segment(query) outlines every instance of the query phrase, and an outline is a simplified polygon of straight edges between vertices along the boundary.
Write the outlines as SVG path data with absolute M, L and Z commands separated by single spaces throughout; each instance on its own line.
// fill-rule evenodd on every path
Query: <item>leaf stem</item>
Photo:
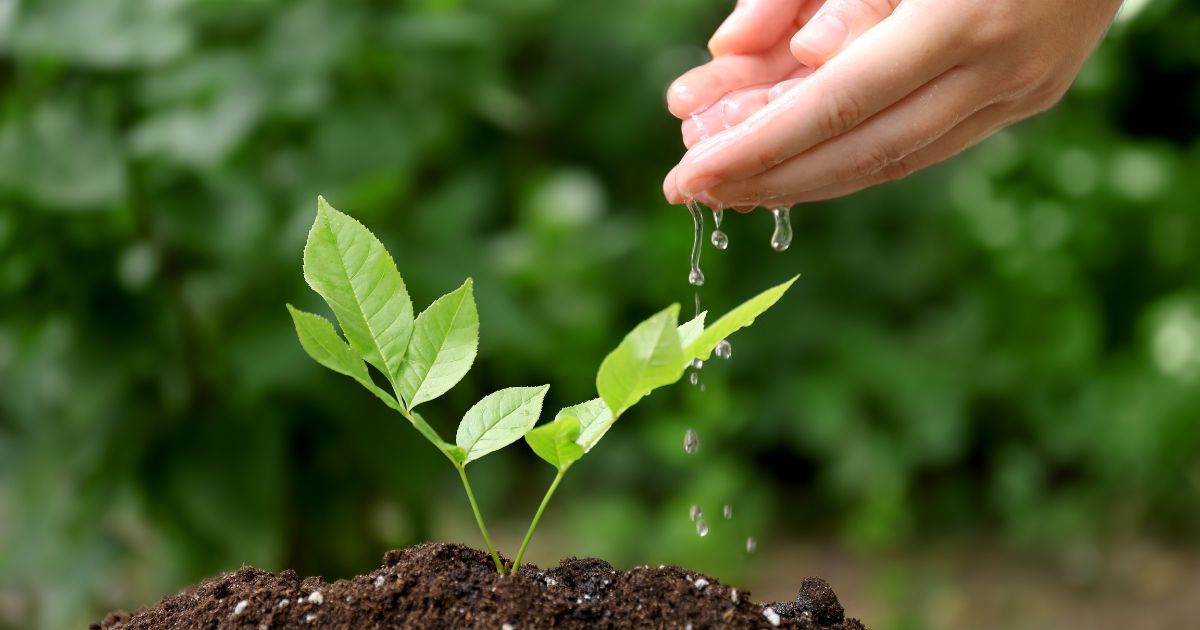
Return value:
M 514 561 L 511 573 L 515 574 L 520 566 L 523 556 L 539 523 L 541 517 L 545 509 L 556 489 L 566 473 L 566 469 L 560 469 L 546 493 L 540 505 L 535 514 Z
M 489 552 L 494 562 L 498 572 L 502 575 L 504 574 L 504 569 L 497 552 L 491 540 L 486 527 L 480 510 L 478 506 L 471 487 L 465 472 L 465 467 L 456 463 L 455 466 L 458 471 L 468 498 L 476 520 Z

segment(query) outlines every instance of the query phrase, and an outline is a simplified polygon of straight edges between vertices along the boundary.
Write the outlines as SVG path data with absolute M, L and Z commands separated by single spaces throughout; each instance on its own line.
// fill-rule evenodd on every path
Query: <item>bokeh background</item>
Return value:
M 694 300 L 686 279 L 690 220 L 660 198 L 660 178 L 682 151 L 662 95 L 671 78 L 705 58 L 703 42 L 730 7 L 721 0 L 411 0 L 0 0 L 0 628 L 78 628 L 112 608 L 142 606 L 201 577 L 246 563 L 342 578 L 374 568 L 385 550 L 428 539 L 479 542 L 453 471 L 407 424 L 356 385 L 308 360 L 297 343 L 283 303 L 323 309 L 300 279 L 301 248 L 319 194 L 367 223 L 390 247 L 419 307 L 474 276 L 482 319 L 481 357 L 467 379 L 425 413 L 447 435 L 468 405 L 499 386 L 551 383 L 548 410 L 591 397 L 597 364 L 633 324 L 669 303 Z M 728 217 L 729 251 L 705 250 L 703 305 L 717 313 L 796 272 L 804 275 L 778 307 L 733 341 L 733 359 L 704 367 L 704 392 L 684 384 L 655 393 L 567 478 L 531 550 L 535 563 L 594 553 L 621 565 L 678 562 L 752 588 L 759 597 L 788 598 L 804 575 L 827 575 L 850 608 L 875 628 L 1191 628 L 1200 587 L 1200 6 L 1181 0 L 1131 0 L 1061 106 L 923 174 L 842 200 L 796 208 L 794 246 L 782 255 L 768 249 L 771 220 L 765 213 Z M 518 446 L 472 469 L 484 509 L 510 554 L 552 471 Z M 700 539 L 686 513 L 693 502 L 705 508 L 713 533 Z M 696 428 L 701 451 L 685 455 L 682 434 Z

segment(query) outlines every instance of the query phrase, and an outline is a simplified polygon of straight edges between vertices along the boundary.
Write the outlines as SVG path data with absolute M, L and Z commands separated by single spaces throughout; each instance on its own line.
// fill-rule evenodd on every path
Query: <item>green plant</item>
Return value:
M 303 272 L 308 285 L 326 300 L 341 328 L 345 341 L 326 318 L 288 306 L 303 348 L 319 364 L 356 380 L 411 423 L 417 431 L 444 454 L 458 472 L 478 526 L 499 573 L 506 572 L 489 535 L 465 470 L 468 464 L 524 437 L 533 451 L 558 471 L 538 508 L 511 568 L 515 573 L 548 502 L 571 466 L 595 446 L 622 414 L 656 388 L 679 381 L 690 361 L 707 359 L 721 339 L 746 326 L 778 300 L 796 278 L 768 290 L 740 305 L 706 329 L 704 312 L 682 325 L 678 324 L 679 305 L 672 305 L 638 325 L 602 362 L 596 380 L 599 397 L 561 410 L 553 421 L 535 429 L 548 386 L 506 388 L 486 396 L 468 410 L 460 422 L 453 445 L 445 440 L 414 408 L 443 395 L 469 371 L 478 350 L 479 322 L 470 279 L 416 316 L 403 280 L 386 248 L 364 226 L 319 198 L 317 215 L 305 245 Z M 379 370 L 394 394 L 377 385 L 368 366 Z

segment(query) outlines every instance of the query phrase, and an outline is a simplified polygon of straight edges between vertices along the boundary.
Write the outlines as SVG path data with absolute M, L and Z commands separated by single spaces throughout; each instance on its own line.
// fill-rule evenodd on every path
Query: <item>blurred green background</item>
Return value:
M 662 95 L 671 78 L 707 58 L 702 45 L 731 4 L 723 1 L 381 0 L 0 0 L 0 628 L 77 628 L 114 607 L 138 607 L 201 577 L 246 563 L 342 578 L 372 569 L 385 550 L 432 538 L 479 543 L 452 469 L 407 424 L 356 385 L 307 359 L 296 340 L 283 303 L 324 310 L 300 277 L 301 248 L 319 194 L 366 223 L 390 247 L 419 307 L 474 276 L 482 322 L 481 356 L 467 379 L 425 413 L 447 435 L 467 406 L 496 387 L 550 382 L 549 410 L 591 397 L 597 364 L 634 323 L 673 301 L 692 306 L 686 278 L 690 219 L 661 199 L 660 178 L 683 151 Z M 1127 580 L 1120 603 L 1163 612 L 1194 582 L 1200 489 L 1200 6 L 1180 0 L 1131 1 L 1061 106 L 919 176 L 842 200 L 796 208 L 792 250 L 772 253 L 768 214 L 727 217 L 730 250 L 705 248 L 703 306 L 717 313 L 796 272 L 804 275 L 780 305 L 733 341 L 733 359 L 703 369 L 704 392 L 685 384 L 655 393 L 568 477 L 530 551 L 543 565 L 565 554 L 599 554 L 619 565 L 676 561 L 784 598 L 805 574 L 830 574 L 850 609 L 876 628 L 948 627 L 963 613 L 979 627 L 1023 627 L 978 599 L 1032 584 L 1091 609 Z M 510 555 L 552 471 L 523 448 L 513 448 L 473 468 L 477 492 Z M 714 533 L 699 539 L 686 515 L 691 502 L 704 506 Z M 700 433 L 700 453 L 686 456 L 681 439 L 688 426 Z M 757 554 L 744 553 L 746 536 L 760 539 Z

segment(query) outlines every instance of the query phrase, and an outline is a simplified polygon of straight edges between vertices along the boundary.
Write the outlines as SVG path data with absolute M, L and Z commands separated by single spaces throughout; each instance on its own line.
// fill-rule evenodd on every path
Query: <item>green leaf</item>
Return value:
M 396 383 L 397 390 L 410 410 L 419 404 L 439 397 L 460 381 L 469 370 L 476 356 L 479 336 L 479 320 L 472 289 L 472 282 L 469 278 L 460 288 L 438 299 L 417 317 L 405 360 Z
M 413 329 L 412 305 L 401 276 L 386 249 L 362 224 L 333 208 L 321 196 L 318 200 L 317 217 L 310 231 L 304 252 L 304 277 L 313 290 L 322 296 L 332 309 L 351 348 L 394 382 L 399 373 Z
M 655 388 L 677 381 L 683 374 L 685 361 L 677 330 L 678 304 L 662 311 L 638 325 L 602 363 L 597 376 L 597 391 L 616 417 Z
M 533 429 L 525 435 L 526 441 L 535 453 L 560 471 L 564 471 L 583 456 L 585 450 L 577 443 L 581 429 L 579 420 L 571 416 L 562 416 L 561 411 L 559 416 L 552 422 Z
M 678 326 L 678 333 L 682 347 L 686 348 L 702 334 L 707 313 L 705 310 L 692 319 L 685 323 Z
M 607 431 L 615 420 L 613 414 L 602 398 L 596 398 L 561 410 L 556 416 L 556 420 L 569 417 L 574 419 L 580 424 L 580 434 L 577 442 L 583 449 L 585 453 L 589 451 Z
M 686 346 L 684 352 L 684 361 L 695 359 L 707 360 L 718 343 L 740 329 L 751 325 L 757 317 L 777 302 L 799 276 L 795 276 L 786 282 L 766 290 L 735 308 L 723 316 L 705 330 L 697 339 Z
M 393 396 L 381 389 L 372 381 L 366 364 L 338 335 L 331 322 L 321 316 L 296 309 L 290 303 L 287 307 L 291 315 L 302 347 L 316 362 L 336 372 L 353 378 L 394 409 L 400 410 L 399 404 Z
M 525 435 L 535 424 L 540 414 L 543 400 L 549 385 L 536 387 L 511 387 L 489 394 L 473 406 L 464 416 L 457 430 L 456 444 L 465 451 L 464 464 L 508 445 Z

